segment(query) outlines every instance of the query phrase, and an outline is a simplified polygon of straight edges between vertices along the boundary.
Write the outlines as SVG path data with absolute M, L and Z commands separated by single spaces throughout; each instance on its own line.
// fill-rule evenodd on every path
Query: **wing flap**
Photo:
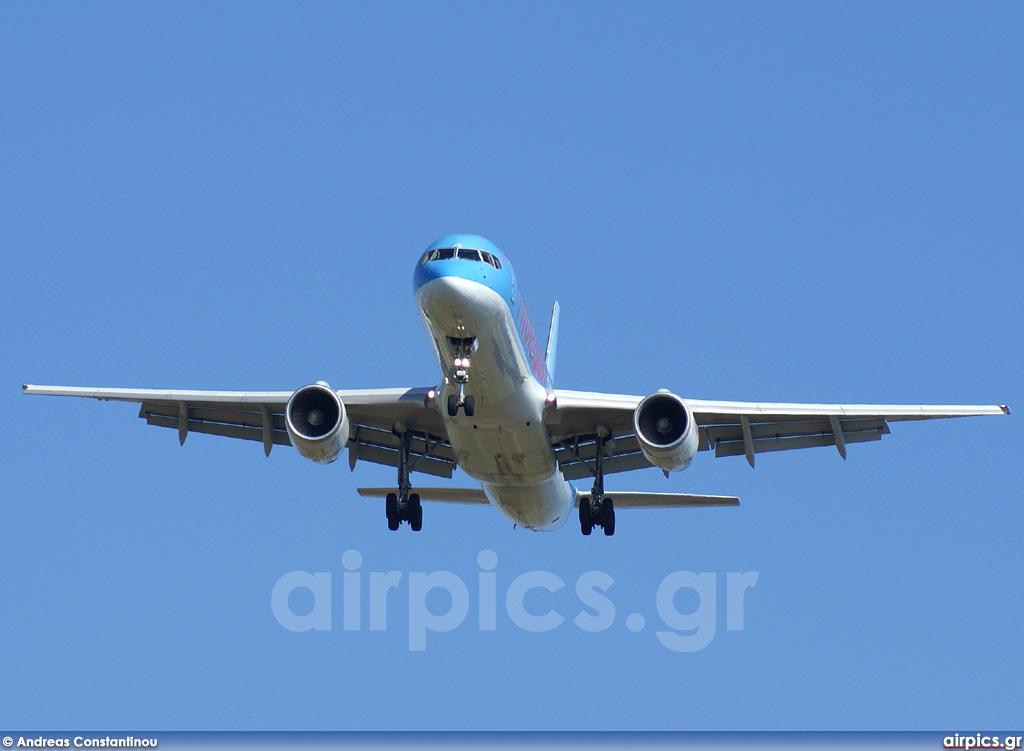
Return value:
M 258 404 L 255 410 L 227 409 L 222 406 L 214 407 L 189 405 L 189 420 L 194 421 L 230 424 L 263 429 L 263 416 Z M 180 404 L 163 404 L 146 402 L 142 405 L 139 416 L 148 419 L 149 416 L 164 417 L 173 417 L 176 421 L 179 416 Z M 273 430 L 287 432 L 283 413 L 272 413 Z
M 614 456 L 609 459 L 605 459 L 602 464 L 602 470 L 604 474 L 610 474 L 646 468 L 652 466 L 641 452 L 622 456 Z M 575 480 L 594 477 L 597 471 L 592 462 L 576 461 L 570 461 L 559 464 L 564 476 L 568 480 Z
M 410 440 L 410 449 L 412 453 L 453 463 L 457 460 L 451 445 L 441 439 L 424 434 L 413 434 Z M 392 432 L 376 429 L 370 426 L 360 425 L 352 437 L 361 445 L 370 445 L 397 452 L 401 445 L 401 438 Z
M 596 435 L 575 436 L 572 441 L 565 441 L 553 447 L 561 470 L 567 480 L 573 480 L 594 477 L 596 473 L 597 442 Z M 634 435 L 626 435 L 604 440 L 604 459 L 602 463 L 603 474 L 610 474 L 644 468 L 652 466 L 642 454 L 638 441 Z
M 354 445 L 349 441 L 350 461 L 353 467 L 356 461 L 365 461 L 398 468 L 399 451 L 361 443 Z M 414 455 L 410 451 L 409 470 L 449 479 L 453 476 L 454 463 L 421 455 Z
M 189 419 L 187 431 L 253 441 L 262 442 L 264 439 L 262 427 L 254 427 L 249 425 L 202 421 Z M 180 429 L 180 422 L 178 417 L 169 417 L 157 414 L 139 415 L 144 417 L 149 425 L 176 429 Z M 286 432 L 280 431 L 273 431 L 273 443 L 277 445 L 291 446 L 291 442 Z
M 779 438 L 819 434 L 824 435 L 832 435 L 831 422 L 827 418 L 802 421 L 774 422 L 757 422 L 753 419 L 749 420 L 752 439 Z M 742 426 L 738 424 L 708 425 L 702 427 L 701 431 L 706 434 L 711 448 L 721 441 L 742 440 Z M 839 419 L 843 434 L 865 431 L 885 431 L 885 420 L 878 418 L 872 419 Z
M 752 441 L 754 453 L 763 453 L 776 451 L 828 446 L 836 447 L 836 440 L 833 434 L 828 434 L 756 439 Z M 714 445 L 715 457 L 736 456 L 741 456 L 745 454 L 744 442 L 741 438 L 739 441 L 721 441 Z M 843 432 L 843 439 L 846 444 L 880 440 L 883 433 L 889 432 L 887 427 L 884 431 L 880 430 L 863 431 L 854 433 Z
M 595 461 L 597 453 L 597 444 L 593 436 L 582 436 L 571 442 L 564 442 L 557 448 L 561 451 L 580 461 Z M 609 457 L 640 452 L 640 446 L 634 434 L 605 440 L 605 456 Z

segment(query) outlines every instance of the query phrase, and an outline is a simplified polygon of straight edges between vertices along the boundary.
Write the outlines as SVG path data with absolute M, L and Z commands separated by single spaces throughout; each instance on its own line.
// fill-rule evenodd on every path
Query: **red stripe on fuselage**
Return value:
M 539 382 L 546 387 L 550 385 L 545 361 L 537 339 L 536 333 L 526 307 L 521 296 L 517 303 L 517 308 L 515 316 L 516 325 L 525 353 L 533 374 Z

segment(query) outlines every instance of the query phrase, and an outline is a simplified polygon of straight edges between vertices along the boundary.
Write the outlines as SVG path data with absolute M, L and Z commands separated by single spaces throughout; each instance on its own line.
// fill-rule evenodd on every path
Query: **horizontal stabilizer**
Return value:
M 616 509 L 625 508 L 637 508 L 641 509 L 740 506 L 739 497 L 643 492 L 614 492 L 610 491 L 605 493 L 605 498 L 611 498 Z M 591 492 L 582 492 L 577 494 L 576 503 L 577 507 L 581 498 L 591 499 Z
M 417 488 L 412 489 L 412 492 L 419 495 L 421 501 L 439 502 L 475 505 L 488 505 L 489 501 L 482 489 L 456 488 Z M 358 488 L 357 492 L 362 496 L 366 497 L 385 498 L 388 494 L 397 492 L 395 488 L 388 487 L 386 488 Z

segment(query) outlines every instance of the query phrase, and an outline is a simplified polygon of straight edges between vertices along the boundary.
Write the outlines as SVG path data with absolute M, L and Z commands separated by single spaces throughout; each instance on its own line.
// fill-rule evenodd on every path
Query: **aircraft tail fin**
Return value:
M 553 307 L 545 358 L 546 368 L 548 375 L 549 383 L 549 387 L 553 386 L 555 371 L 560 311 L 559 303 L 555 301 Z

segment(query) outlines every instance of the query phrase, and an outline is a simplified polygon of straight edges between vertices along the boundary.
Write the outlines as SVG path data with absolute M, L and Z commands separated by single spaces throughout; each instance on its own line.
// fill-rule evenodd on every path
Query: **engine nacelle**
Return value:
M 634 411 L 634 430 L 644 456 L 655 466 L 668 471 L 680 471 L 689 465 L 698 448 L 698 430 L 691 410 L 681 398 L 667 391 L 661 391 L 643 398 Z
M 349 438 L 349 420 L 343 403 L 339 396 L 324 382 L 319 382 L 301 388 L 294 392 L 288 401 L 285 411 L 286 425 L 291 442 L 301 455 L 318 463 L 329 463 L 335 461 L 342 453 Z

